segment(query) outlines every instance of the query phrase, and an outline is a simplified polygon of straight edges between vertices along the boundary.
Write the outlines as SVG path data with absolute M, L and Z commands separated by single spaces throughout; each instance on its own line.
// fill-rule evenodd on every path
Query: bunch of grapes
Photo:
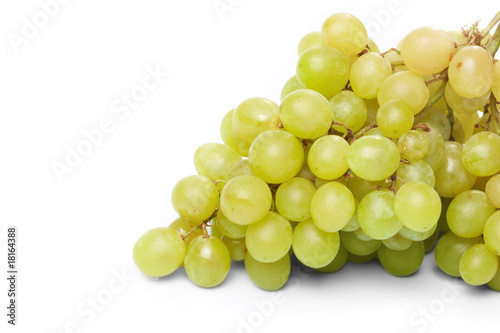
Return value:
M 224 282 L 232 261 L 244 261 L 247 273 L 256 285 L 267 290 L 276 290 L 285 285 L 291 271 L 291 259 L 322 273 L 336 272 L 348 261 L 361 263 L 377 259 L 389 274 L 404 276 L 416 273 L 426 254 L 436 246 L 435 257 L 439 269 L 472 285 L 487 285 L 500 292 L 500 132 L 497 100 L 500 96 L 500 62 L 493 59 L 500 43 L 500 27 L 490 34 L 500 19 L 500 12 L 484 30 L 477 23 L 457 31 L 448 32 L 438 28 L 425 27 L 412 30 L 397 47 L 382 53 L 368 35 L 362 22 L 348 13 L 337 13 L 326 19 L 320 31 L 307 34 L 299 41 L 296 73 L 282 87 L 280 106 L 267 98 L 253 97 L 245 100 L 223 118 L 220 129 L 223 144 L 210 143 L 200 146 L 194 154 L 194 165 L 198 174 L 185 177 L 172 190 L 172 205 L 180 217 L 167 227 L 152 229 L 139 238 L 133 250 L 134 262 L 146 276 L 159 277 L 170 274 L 183 265 L 190 280 L 201 287 L 214 287 Z

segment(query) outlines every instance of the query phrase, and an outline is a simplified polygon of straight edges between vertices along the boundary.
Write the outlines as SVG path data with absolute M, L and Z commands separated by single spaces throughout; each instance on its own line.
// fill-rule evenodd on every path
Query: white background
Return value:
M 321 329 L 343 332 L 368 330 L 379 332 L 464 332 L 499 328 L 500 295 L 486 288 L 466 287 L 463 282 L 446 276 L 436 267 L 432 254 L 427 256 L 419 272 L 411 277 L 397 278 L 386 274 L 377 262 L 364 265 L 349 264 L 334 275 L 293 275 L 293 281 L 277 294 L 255 288 L 241 264 L 234 264 L 224 284 L 214 289 L 201 289 L 190 282 L 182 269 L 158 282 L 144 277 L 134 267 L 131 254 L 136 239 L 148 229 L 169 224 L 176 217 L 170 203 L 170 191 L 177 180 L 195 172 L 192 162 L 193 151 L 204 142 L 219 142 L 219 124 L 224 114 L 247 97 L 264 96 L 278 102 L 282 85 L 293 75 L 297 58 L 296 46 L 303 34 L 320 29 L 323 19 L 336 12 L 346 11 L 358 16 L 369 28 L 370 33 L 383 51 L 394 45 L 411 29 L 428 24 L 452 30 L 481 18 L 484 27 L 498 9 L 491 0 L 467 2 L 447 1 L 310 1 L 221 0 L 232 8 L 220 16 L 213 6 L 214 0 L 179 1 L 131 0 L 73 0 L 61 5 L 47 24 L 15 48 L 8 37 L 21 34 L 26 18 L 32 22 L 42 9 L 36 0 L 1 1 L 0 8 L 0 157 L 0 202 L 1 252 L 6 253 L 5 234 L 7 225 L 18 225 L 19 267 L 18 327 L 6 325 L 6 278 L 0 284 L 1 330 L 8 326 L 8 332 L 239 332 L 268 332 L 298 332 Z M 86 157 L 59 180 L 52 166 L 54 162 L 65 163 L 68 146 L 74 149 L 85 139 L 82 131 L 97 129 L 102 119 L 110 119 L 114 127 Z M 150 68 L 170 73 L 130 114 L 112 112 L 114 104 L 141 84 Z M 393 7 L 394 2 L 398 13 L 383 17 L 380 13 Z M 5 253 L 0 267 L 5 274 Z M 116 280 L 115 276 L 125 274 L 125 280 Z M 97 298 L 96 310 L 89 305 Z

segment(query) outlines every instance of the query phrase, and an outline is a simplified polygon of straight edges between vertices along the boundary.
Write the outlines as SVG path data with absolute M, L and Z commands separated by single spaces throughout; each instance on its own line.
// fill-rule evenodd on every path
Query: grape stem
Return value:
M 348 137 L 351 137 L 352 139 L 350 143 L 354 142 L 354 140 L 355 140 L 353 131 L 345 124 L 340 122 L 334 121 L 332 121 L 332 125 L 335 125 L 342 126 L 346 129 L 347 133 L 344 134 L 344 138 L 347 140 Z
M 448 70 L 446 69 L 441 72 L 437 74 L 434 74 L 432 79 L 425 81 L 426 86 L 429 86 L 431 83 L 439 81 L 444 79 L 448 77 Z
M 490 39 L 486 45 L 485 49 L 488 52 L 494 57 L 495 54 L 499 48 L 500 44 L 500 25 L 498 25 L 495 31 Z M 500 11 L 490 23 L 491 25 L 496 19 L 496 21 L 490 29 L 500 20 Z M 490 26 L 489 24 L 488 27 Z
M 425 124 L 417 124 L 413 126 L 412 129 L 421 129 L 425 132 L 431 132 L 431 128 L 429 127 Z
M 205 227 L 210 226 L 209 222 L 214 218 L 218 215 L 217 214 L 218 210 L 216 209 L 212 215 L 207 219 L 200 223 L 200 224 L 193 228 L 184 235 L 181 235 L 182 240 L 183 240 L 188 237 L 191 233 L 195 231 L 195 230 L 202 229 L 204 234 L 204 238 L 206 238 L 209 236 L 207 231 Z
M 446 103 L 448 114 L 448 120 L 450 124 L 451 129 L 451 133 L 450 136 L 449 141 L 455 141 L 455 139 L 453 135 L 454 121 L 454 113 L 450 106 Z
M 399 50 L 396 48 L 391 48 L 385 52 L 381 53 L 381 56 L 385 57 L 385 55 L 393 51 L 397 53 L 397 54 L 401 54 L 400 50 Z
M 362 136 L 367 132 L 372 129 L 378 127 L 378 126 L 375 121 L 373 123 L 366 127 L 362 129 L 356 134 L 351 143 L 355 141 L 357 139 Z
M 489 109 L 490 113 L 490 117 L 489 122 L 493 121 L 496 126 L 494 126 L 494 130 L 493 131 L 497 130 L 500 126 L 499 113 L 497 106 L 498 103 L 494 95 L 495 94 L 491 94 L 490 101 L 490 105 Z M 488 124 L 488 130 L 490 130 L 490 124 Z
M 482 35 L 485 36 L 489 33 L 494 26 L 500 21 L 500 11 L 499 11 L 482 32 Z

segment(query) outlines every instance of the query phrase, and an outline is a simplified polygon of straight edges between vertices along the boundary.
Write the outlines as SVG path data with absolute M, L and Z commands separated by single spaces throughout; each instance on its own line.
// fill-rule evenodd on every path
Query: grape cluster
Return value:
M 248 98 L 224 116 L 219 131 L 224 144 L 210 143 L 200 146 L 193 155 L 196 174 L 181 179 L 172 190 L 172 205 L 180 217 L 167 227 L 152 229 L 140 237 L 133 250 L 134 262 L 146 276 L 164 277 L 183 265 L 190 280 L 201 287 L 214 287 L 224 282 L 232 260 L 244 261 L 247 273 L 256 285 L 267 290 L 276 290 L 285 285 L 291 271 L 291 259 L 322 273 L 336 272 L 348 261 L 361 263 L 377 258 L 388 273 L 398 276 L 407 276 L 417 271 L 426 253 L 435 247 L 435 260 L 441 270 L 472 285 L 487 285 L 500 292 L 500 130 L 497 98 L 500 98 L 500 62 L 494 59 L 500 40 L 500 27 L 492 34 L 488 33 L 500 20 L 500 14 L 483 30 L 474 24 L 454 33 L 431 27 L 416 28 L 404 38 L 398 47 L 382 53 L 368 35 L 363 23 L 348 13 L 336 13 L 325 20 L 320 31 L 307 34 L 299 41 L 296 73 L 283 85 L 280 104 L 261 97 Z

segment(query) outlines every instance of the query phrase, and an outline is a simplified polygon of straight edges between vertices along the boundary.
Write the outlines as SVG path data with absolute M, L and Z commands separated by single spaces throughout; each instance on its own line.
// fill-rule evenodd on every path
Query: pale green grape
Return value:
M 351 232 L 356 231 L 354 230 L 360 229 L 360 226 L 358 218 L 358 212 L 359 202 L 356 198 L 355 201 L 355 211 L 353 216 L 349 222 L 341 229 L 342 231 Z
M 398 141 L 398 147 L 401 153 L 401 157 L 411 162 L 419 161 L 424 158 L 427 154 L 430 146 L 429 141 L 426 135 L 422 131 L 410 130 L 401 136 Z
M 390 238 L 396 234 L 401 229 L 402 225 L 395 213 L 394 208 L 394 192 L 387 190 L 381 190 L 372 192 L 366 195 L 361 201 L 358 208 L 358 218 L 361 229 L 369 236 L 374 239 L 382 240 Z
M 413 125 L 413 114 L 412 110 L 408 104 L 402 101 L 393 99 L 386 101 L 382 104 L 381 104 L 376 116 L 376 121 L 379 129 L 383 135 L 389 138 L 397 139 L 407 132 L 410 131 Z
M 473 188 L 476 189 L 483 191 L 487 190 L 486 189 L 486 186 L 488 182 L 491 178 L 495 176 L 496 175 L 492 175 L 492 176 L 481 177 L 477 177 L 474 185 Z
M 456 93 L 467 98 L 479 97 L 487 93 L 491 88 L 493 80 L 493 64 L 491 56 L 484 48 L 477 46 L 467 46 L 457 52 L 451 61 L 449 66 L 448 73 L 449 81 Z
M 440 233 L 440 230 L 436 228 L 436 229 L 432 235 L 424 240 L 423 240 L 425 248 L 425 252 L 427 253 L 431 251 L 433 249 L 437 242 L 438 237 Z
M 428 230 L 423 232 L 418 232 L 403 226 L 399 232 L 402 236 L 413 241 L 423 241 L 427 239 L 432 236 L 437 229 L 437 222 L 435 225 Z
M 465 141 L 465 130 L 461 120 L 457 117 L 454 117 L 454 124 L 452 132 L 453 137 L 455 142 L 462 143 L 462 145 Z
M 191 221 L 197 222 L 201 222 L 209 218 L 217 208 L 219 201 L 219 193 L 215 185 L 208 177 L 197 175 L 191 175 L 183 178 L 174 186 L 171 197 L 172 204 L 175 211 L 182 217 Z
M 349 78 L 351 86 L 355 94 L 360 97 L 366 99 L 375 99 L 377 96 L 379 88 L 385 79 L 392 74 L 392 69 L 389 61 L 378 53 L 372 52 L 363 55 L 355 61 L 350 70 Z
M 484 244 L 476 244 L 467 249 L 461 258 L 459 264 L 460 275 L 466 283 L 475 286 L 485 284 L 492 280 L 498 269 L 498 259 L 496 255 L 489 251 Z
M 479 132 L 481 133 L 474 134 L 464 145 L 462 153 L 462 159 L 465 166 L 469 172 L 476 176 L 484 177 L 496 174 L 500 171 L 500 136 L 494 133 L 488 132 Z
M 489 250 L 497 255 L 500 255 L 500 211 L 497 211 L 489 217 L 485 225 L 483 235 L 486 246 Z
M 222 233 L 218 228 L 215 217 L 214 219 L 211 220 L 210 229 L 210 235 L 211 235 L 218 238 L 222 240 L 225 236 Z
M 498 261 L 498 267 L 497 272 L 495 275 L 487 284 L 490 288 L 496 291 L 500 291 L 500 257 L 497 257 Z
M 439 131 L 442 136 L 444 141 L 449 140 L 451 133 L 451 126 L 447 116 L 439 109 L 435 107 L 431 107 L 425 111 L 423 116 L 417 121 L 421 124 L 431 125 L 431 126 Z
M 427 154 L 424 159 L 431 167 L 435 171 L 443 164 L 445 157 L 445 144 L 442 136 L 439 131 L 432 126 L 427 124 L 430 130 L 429 132 L 423 132 L 420 128 L 416 131 L 422 131 L 427 138 L 429 143 L 429 149 Z
M 476 176 L 470 173 L 465 167 L 462 161 L 462 153 L 463 145 L 455 142 L 447 141 L 445 144 L 445 154 L 443 163 L 435 172 L 435 176 L 436 180 L 435 189 L 442 197 L 452 198 L 461 193 L 472 188 L 476 180 Z
M 349 261 L 358 264 L 366 263 L 372 260 L 377 258 L 377 251 L 375 251 L 371 253 L 370 254 L 361 256 L 362 255 L 356 255 L 350 252 L 348 252 L 347 259 Z
M 245 100 L 237 106 L 233 113 L 232 124 L 235 135 L 241 140 L 251 144 L 256 137 L 261 133 L 268 130 L 274 130 L 279 129 L 279 106 L 271 100 L 260 97 L 253 97 Z
M 400 100 L 408 104 L 411 108 L 414 114 L 419 113 L 424 108 L 428 101 L 429 97 L 429 90 L 426 85 L 424 80 L 421 76 L 409 71 L 394 73 L 384 81 L 380 87 L 378 93 L 378 103 L 381 105 L 390 100 L 395 99 Z
M 355 230 L 354 229 L 353 233 L 357 238 L 363 241 L 368 241 L 373 240 L 373 238 L 366 234 L 362 229 L 363 228 L 359 228 Z
M 358 201 L 362 200 L 365 195 L 378 189 L 388 189 L 390 185 L 383 180 L 381 181 L 369 181 L 360 177 L 355 177 L 348 180 L 348 187 Z
M 473 112 L 468 114 L 463 114 L 454 112 L 454 117 L 459 119 L 464 127 L 464 141 L 471 137 L 475 129 L 474 125 L 479 121 L 479 116 L 477 112 Z
M 234 110 L 233 109 L 226 113 L 221 123 L 220 130 L 220 135 L 224 143 L 228 146 L 232 148 L 240 155 L 245 157 L 248 156 L 248 152 L 250 145 L 248 142 L 240 140 L 236 135 L 233 130 L 232 121 Z
M 246 243 L 248 251 L 252 257 L 259 261 L 267 263 L 274 262 L 280 259 L 287 254 L 291 247 L 293 238 L 292 229 L 290 222 L 277 213 L 273 212 L 269 212 L 263 219 L 256 223 L 248 226 L 246 234 Z
M 303 139 L 315 139 L 327 133 L 330 127 L 332 120 L 332 108 L 326 98 L 314 90 L 306 89 L 301 89 L 290 93 L 283 99 L 280 108 L 280 119 L 286 131 L 294 135 Z
M 231 260 L 240 261 L 244 260 L 247 252 L 245 238 L 234 239 L 226 236 L 224 236 L 223 238 L 222 236 L 222 241 L 226 246 L 229 252 Z
M 298 80 L 296 75 L 293 75 L 285 84 L 282 88 L 280 96 L 280 97 L 281 102 L 288 94 L 294 91 L 301 89 L 305 89 L 305 88 Z
M 477 190 L 468 190 L 457 195 L 452 201 L 447 211 L 447 220 L 449 228 L 458 236 L 466 238 L 472 238 L 480 236 L 483 232 L 485 224 L 489 217 L 495 212 L 495 208 L 488 203 L 484 192 Z
M 224 215 L 222 210 L 218 210 L 217 215 L 216 222 L 218 230 L 224 235 L 233 239 L 237 239 L 245 237 L 246 233 L 247 225 L 240 225 L 232 222 Z
M 422 264 L 425 253 L 425 247 L 423 242 L 413 242 L 408 249 L 399 251 L 390 249 L 384 245 L 380 246 L 377 252 L 379 260 L 386 271 L 391 274 L 397 276 L 407 276 L 416 272 Z
M 338 252 L 340 244 L 340 237 L 338 232 L 326 232 L 318 228 L 311 219 L 298 223 L 294 230 L 293 235 L 293 251 L 298 260 L 305 265 L 314 268 L 320 268 L 325 266 L 331 262 L 334 259 Z
M 317 178 L 312 172 L 309 167 L 307 163 L 306 157 L 304 157 L 304 162 L 301 168 L 297 174 L 294 176 L 297 177 L 302 178 L 307 180 L 311 182 L 312 183 L 314 183 Z
M 185 270 L 190 280 L 199 286 L 207 288 L 215 287 L 223 282 L 227 275 L 231 264 L 231 258 L 228 250 L 226 246 L 219 238 L 211 236 L 207 237 L 199 236 L 192 241 L 187 249 L 184 262 Z
M 247 273 L 253 282 L 259 287 L 263 289 L 272 291 L 277 290 L 283 287 L 287 281 L 291 271 L 290 256 L 287 254 L 277 261 L 270 263 L 264 263 L 256 260 L 247 252 L 245 259 L 245 266 Z
M 333 260 L 327 265 L 316 269 L 317 272 L 326 273 L 332 273 L 337 271 L 341 269 L 345 264 L 347 260 L 348 252 L 342 244 L 341 242 L 339 248 L 339 249 L 337 254 Z
M 305 88 L 314 90 L 328 98 L 338 93 L 344 88 L 347 83 L 349 75 L 349 66 L 346 58 L 339 50 L 326 46 L 314 47 L 308 49 L 301 54 L 296 67 L 296 73 L 298 80 Z
M 495 97 L 496 97 L 497 101 L 500 100 L 500 61 L 496 60 L 493 67 L 493 80 L 491 90 Z
M 354 132 L 356 132 L 361 129 L 366 120 L 367 114 L 367 109 L 363 99 L 358 96 L 350 90 L 345 90 L 335 95 L 329 100 L 333 111 L 333 120 L 337 122 L 345 124 L 350 129 Z M 341 133 L 346 133 L 347 129 L 343 126 L 339 125 L 333 125 L 332 128 Z
M 454 277 L 460 277 L 459 265 L 460 259 L 467 249 L 474 245 L 483 243 L 482 239 L 481 237 L 471 238 L 463 238 L 456 235 L 451 231 L 442 236 L 437 243 L 434 253 L 436 263 L 441 270 L 447 274 Z
M 200 223 L 187 220 L 181 217 L 179 217 L 170 224 L 169 227 L 177 231 L 181 237 L 185 237 L 184 242 L 187 247 L 192 240 L 198 236 L 203 234 L 203 230 L 201 228 L 197 228 Z M 189 234 L 186 238 L 186 236 L 189 232 Z
M 345 185 L 335 182 L 330 182 L 320 187 L 313 196 L 311 203 L 311 216 L 317 227 L 326 232 L 333 232 L 338 231 L 348 224 L 354 214 L 355 208 L 355 200 L 352 194 Z
M 229 180 L 229 172 L 233 165 L 241 160 L 241 156 L 232 148 L 223 144 L 215 143 L 206 143 L 199 147 L 195 152 L 193 160 L 196 171 L 201 175 L 205 176 L 213 180 Z
M 275 194 L 275 202 L 278 212 L 287 219 L 293 221 L 303 221 L 310 218 L 310 208 L 312 199 L 316 189 L 314 185 L 309 181 L 303 178 L 293 178 L 288 181 L 280 185 Z
M 485 192 L 488 202 L 496 208 L 500 208 L 500 174 L 497 174 L 490 178 L 486 184 L 485 188 Z
M 445 86 L 445 95 L 446 101 L 451 108 L 452 108 L 454 112 L 465 114 L 476 112 L 479 110 L 481 110 L 488 101 L 490 97 L 490 91 L 488 91 L 479 97 L 467 98 L 457 94 L 449 82 Z
M 394 203 L 394 209 L 399 220 L 408 228 L 418 232 L 424 232 L 433 228 L 437 223 L 439 219 L 441 211 L 441 202 L 438 193 L 429 185 L 419 182 L 408 182 L 400 188 L 396 195 Z
M 174 272 L 182 263 L 186 250 L 186 245 L 176 230 L 169 227 L 162 227 L 149 230 L 138 239 L 133 248 L 133 258 L 135 263 L 142 273 L 151 277 L 160 277 L 168 275 Z
M 381 244 L 381 240 L 375 240 L 375 239 L 367 241 L 363 241 L 356 237 L 353 232 L 347 232 L 341 231 L 340 233 L 341 241 L 345 248 L 351 253 L 358 256 L 365 256 L 377 251 Z
M 320 31 L 315 31 L 307 34 L 303 37 L 302 38 L 299 42 L 297 49 L 298 56 L 299 56 L 306 50 L 312 47 L 321 46 L 323 46 L 323 39 Z
M 323 40 L 325 44 L 334 48 L 345 54 L 358 54 L 365 49 L 368 43 L 368 37 L 366 29 L 362 22 L 359 19 L 352 15 L 347 13 L 336 13 L 325 20 L 322 26 L 321 32 L 323 37 Z
M 339 136 L 335 135 L 328 135 L 320 138 L 313 143 L 308 155 L 308 164 L 312 172 L 318 177 L 328 180 L 337 179 L 347 172 L 349 166 L 347 163 L 347 154 L 349 149 L 349 145 L 346 140 Z
M 409 248 L 412 245 L 413 241 L 404 237 L 398 232 L 397 234 L 396 234 L 390 238 L 383 240 L 382 239 L 382 244 L 386 246 L 388 248 L 392 250 L 399 251 L 405 250 Z
M 377 98 L 372 98 L 374 99 L 365 99 L 364 101 L 367 108 L 367 117 L 365 123 L 362 127 L 363 128 L 373 124 L 376 120 L 376 115 L 379 107 L 378 103 Z
M 401 43 L 401 55 L 406 66 L 412 71 L 420 75 L 428 75 L 438 73 L 446 69 L 450 63 L 455 51 L 454 39 L 445 31 L 439 28 L 433 27 L 420 27 L 409 32 Z
M 398 168 L 400 161 L 400 155 L 398 147 L 393 142 L 386 138 L 375 136 L 363 136 L 352 143 L 348 152 L 347 161 L 350 168 L 354 174 L 367 180 L 374 181 L 384 180 L 393 174 Z
M 253 173 L 267 183 L 276 184 L 282 183 L 294 177 L 301 169 L 304 159 L 304 151 L 299 140 L 291 134 L 285 131 L 274 130 L 262 133 L 255 139 L 250 148 L 248 159 Z
M 407 164 L 401 163 L 396 173 L 399 178 L 405 183 L 415 181 L 424 183 L 434 188 L 435 182 L 435 176 L 433 171 L 429 164 L 421 160 Z M 402 186 L 401 182 L 398 178 L 397 183 L 398 188 Z
M 271 192 L 267 184 L 257 177 L 249 175 L 242 175 L 229 180 L 222 191 L 220 200 L 221 208 L 224 214 L 231 222 L 242 225 L 252 224 L 257 222 L 266 216 L 271 206 L 272 200 Z
M 254 175 L 251 169 L 248 159 L 244 159 L 239 161 L 233 165 L 229 172 L 229 179 L 235 178 L 235 177 L 243 175 Z

